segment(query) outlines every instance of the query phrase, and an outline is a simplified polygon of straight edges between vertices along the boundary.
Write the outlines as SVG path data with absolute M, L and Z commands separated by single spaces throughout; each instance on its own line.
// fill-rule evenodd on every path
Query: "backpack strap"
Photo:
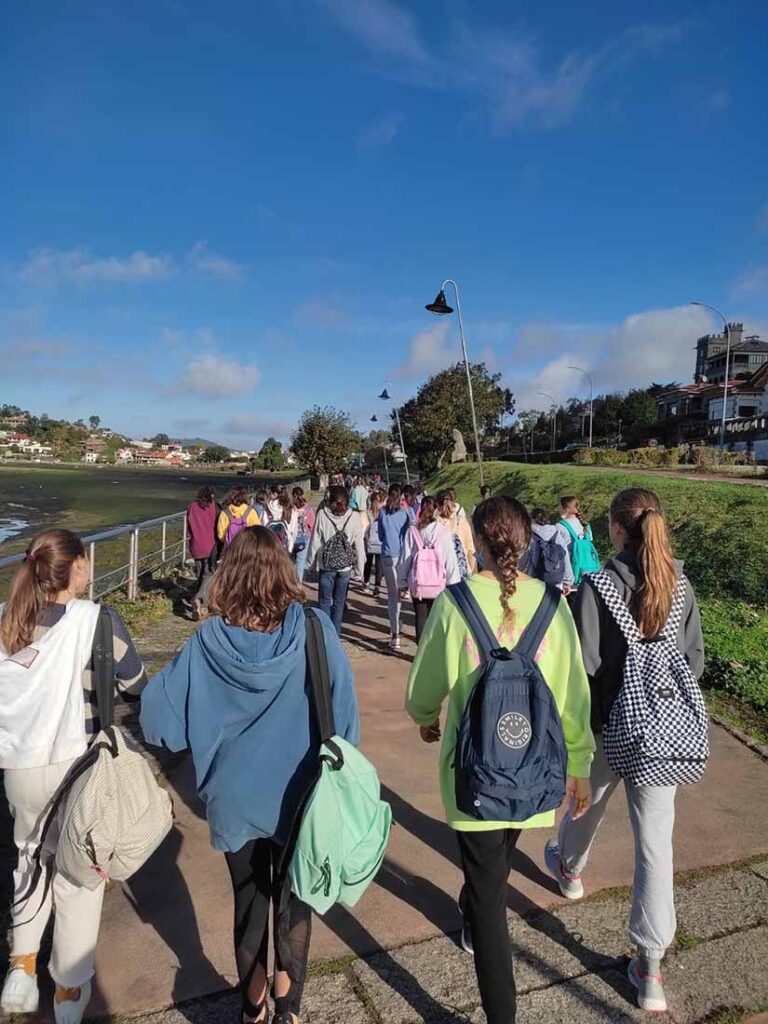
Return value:
M 547 585 L 543 596 L 532 618 L 515 648 L 520 655 L 534 659 L 559 607 L 562 596 L 561 592 L 554 586 Z
M 571 524 L 565 519 L 560 519 L 559 524 L 564 527 L 571 537 L 574 542 L 580 540 L 578 534 Z
M 465 580 L 460 581 L 447 587 L 477 642 L 485 658 L 489 658 L 492 652 L 499 649 L 500 645 L 498 640 L 492 631 L 478 603 Z
M 114 724 L 114 694 L 115 684 L 113 630 L 112 619 L 107 606 L 100 606 L 93 644 L 92 657 L 98 713 L 101 731 L 108 728 Z
M 640 642 L 643 638 L 640 630 L 609 574 L 606 571 L 587 575 L 589 582 L 599 594 L 612 617 L 615 621 L 628 644 L 635 644 Z
M 411 533 L 416 547 L 419 551 L 423 550 L 427 546 L 425 543 L 418 526 L 414 524 L 411 529 Z
M 685 577 L 681 576 L 676 587 L 668 620 L 662 632 L 663 635 L 674 643 L 678 634 L 684 611 L 687 586 L 687 581 Z
M 332 738 L 336 734 L 332 701 L 332 694 L 326 648 L 322 625 L 314 610 L 305 607 L 306 645 L 307 666 L 311 688 L 311 698 L 319 731 L 321 744 L 329 748 L 335 758 L 334 766 L 339 768 L 344 764 L 343 754 Z M 326 757 L 321 753 L 321 759 Z

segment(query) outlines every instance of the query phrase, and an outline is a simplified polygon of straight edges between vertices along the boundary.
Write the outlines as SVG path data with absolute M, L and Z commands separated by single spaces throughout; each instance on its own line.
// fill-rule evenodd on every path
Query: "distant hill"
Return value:
M 173 438 L 171 439 L 174 443 L 181 444 L 184 448 L 195 447 L 212 447 L 221 443 L 198 437 L 194 438 Z

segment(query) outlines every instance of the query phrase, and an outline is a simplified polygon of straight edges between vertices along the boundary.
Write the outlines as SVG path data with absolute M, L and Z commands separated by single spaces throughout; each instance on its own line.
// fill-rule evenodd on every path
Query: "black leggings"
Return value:
M 213 572 L 216 564 L 216 548 L 214 547 L 209 556 L 202 558 L 196 558 L 195 562 L 197 573 L 197 594 L 199 594 L 206 576 Z
M 416 642 L 419 642 L 431 610 L 434 603 L 434 599 L 421 599 L 413 598 L 415 618 L 415 626 Z
M 488 831 L 456 831 L 466 881 L 458 902 L 471 928 L 477 978 L 483 1006 L 488 1024 L 511 1024 L 516 1018 L 516 989 L 513 972 L 511 947 L 506 914 L 508 877 L 520 832 L 516 829 L 499 829 Z
M 273 912 L 273 937 L 276 970 L 288 972 L 291 984 L 288 995 L 275 1000 L 275 1014 L 291 1013 L 298 1016 L 305 982 L 311 934 L 311 909 L 291 894 L 286 912 L 288 917 L 285 933 L 290 960 L 286 963 L 277 940 L 281 923 L 280 912 L 281 882 L 277 871 L 283 849 L 269 839 L 250 840 L 238 853 L 225 853 L 234 893 L 234 940 L 237 966 L 245 1013 L 255 1015 L 256 1011 L 247 996 L 248 988 L 257 965 L 261 965 L 266 975 L 268 962 L 270 904 Z
M 381 587 L 383 572 L 381 558 L 381 554 L 372 554 L 367 554 L 364 572 L 364 584 L 369 585 L 372 574 L 374 577 L 374 586 L 378 591 Z

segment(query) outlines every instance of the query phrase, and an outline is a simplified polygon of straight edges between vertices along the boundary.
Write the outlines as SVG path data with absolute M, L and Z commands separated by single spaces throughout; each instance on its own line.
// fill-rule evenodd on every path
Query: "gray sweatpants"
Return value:
M 629 932 L 632 942 L 647 956 L 661 958 L 674 938 L 676 927 L 673 874 L 673 841 L 676 787 L 639 787 L 625 780 L 625 788 L 635 845 L 635 868 Z M 622 780 L 608 766 L 601 737 L 596 737 L 597 747 L 591 773 L 593 802 L 589 811 L 577 820 L 572 820 L 568 811 L 562 820 L 559 835 L 560 856 L 567 874 L 580 875 L 586 866 L 591 848 L 613 792 Z

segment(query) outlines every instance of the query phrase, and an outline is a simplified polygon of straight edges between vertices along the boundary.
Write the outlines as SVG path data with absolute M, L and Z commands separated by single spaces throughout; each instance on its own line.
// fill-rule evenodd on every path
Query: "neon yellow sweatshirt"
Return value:
M 429 726 L 437 720 L 446 696 L 448 705 L 440 758 L 440 782 L 448 825 L 459 831 L 482 831 L 503 828 L 552 827 L 556 813 L 546 812 L 523 822 L 480 822 L 463 814 L 456 808 L 453 763 L 456 735 L 464 710 L 480 674 L 481 656 L 472 634 L 447 590 L 437 599 L 427 622 L 409 678 L 405 709 L 417 725 Z M 552 692 L 561 717 L 568 754 L 568 775 L 588 779 L 595 745 L 590 726 L 590 692 L 575 625 L 567 602 L 563 599 L 539 650 L 536 660 Z M 516 592 L 510 603 L 514 613 L 514 625 L 511 630 L 502 626 L 501 587 L 496 579 L 474 574 L 467 582 L 501 645 L 515 647 L 543 597 L 544 584 L 534 579 L 519 579 Z

